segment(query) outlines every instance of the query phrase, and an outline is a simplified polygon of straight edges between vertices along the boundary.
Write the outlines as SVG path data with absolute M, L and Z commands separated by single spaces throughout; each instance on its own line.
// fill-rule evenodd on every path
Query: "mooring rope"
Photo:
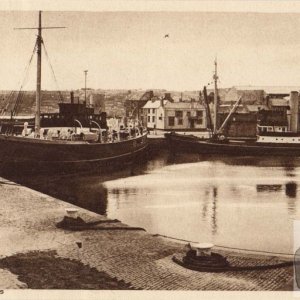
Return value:
M 277 252 L 267 251 L 263 250 L 259 250 L 247 249 L 243 248 L 233 247 L 218 245 L 215 244 L 214 247 L 227 249 L 234 250 L 245 251 L 250 252 L 263 253 L 272 255 L 276 256 L 277 255 L 296 256 L 300 256 L 298 255 L 289 253 Z M 152 236 L 158 236 L 174 240 L 176 240 L 191 243 L 199 243 L 198 241 L 194 241 L 182 239 L 160 234 L 155 234 Z
M 275 269 L 280 268 L 289 267 L 293 266 L 293 261 L 279 262 L 281 263 L 271 264 L 252 265 L 238 266 L 231 265 L 223 266 L 219 266 L 219 267 L 207 265 L 197 265 L 196 261 L 195 262 L 196 264 L 193 264 L 193 262 L 187 263 L 173 256 L 172 261 L 183 267 L 196 271 L 207 272 L 216 272 L 237 271 L 257 271 Z

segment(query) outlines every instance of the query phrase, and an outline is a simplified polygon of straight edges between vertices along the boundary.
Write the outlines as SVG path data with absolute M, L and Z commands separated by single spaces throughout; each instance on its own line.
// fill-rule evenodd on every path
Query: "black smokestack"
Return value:
M 70 93 L 71 104 L 75 103 L 74 102 L 74 93 L 72 90 Z

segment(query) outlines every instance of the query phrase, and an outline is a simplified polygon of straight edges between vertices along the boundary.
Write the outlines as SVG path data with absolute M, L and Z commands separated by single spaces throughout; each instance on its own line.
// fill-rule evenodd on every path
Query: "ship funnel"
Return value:
M 298 132 L 299 114 L 299 93 L 296 91 L 292 91 L 290 95 L 290 131 L 294 132 Z
M 74 104 L 74 93 L 72 90 L 70 93 L 71 104 Z

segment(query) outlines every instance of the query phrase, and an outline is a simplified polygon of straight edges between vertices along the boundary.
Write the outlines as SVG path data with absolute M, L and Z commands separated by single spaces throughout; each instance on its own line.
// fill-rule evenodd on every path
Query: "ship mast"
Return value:
M 40 117 L 41 95 L 41 82 L 42 56 L 42 52 L 41 50 L 43 42 L 42 35 L 42 29 L 56 29 L 67 28 L 65 27 L 42 27 L 42 20 L 41 16 L 43 12 L 39 11 L 39 18 L 38 27 L 22 28 L 13 28 L 16 29 L 21 30 L 26 29 L 24 30 L 30 29 L 30 30 L 34 29 L 38 29 L 37 42 L 36 40 L 37 54 L 37 73 L 36 94 L 36 99 L 35 120 L 35 136 L 39 138 L 40 132 Z
M 217 133 L 217 121 L 218 103 L 218 94 L 217 83 L 218 79 L 217 72 L 217 60 L 216 58 L 214 63 L 215 65 L 215 70 L 213 78 L 214 80 L 214 121 L 214 135 L 218 134 Z
M 37 41 L 37 75 L 36 94 L 36 102 L 35 121 L 35 136 L 39 138 L 40 132 L 40 116 L 41 96 L 41 59 L 42 55 L 41 51 L 42 37 L 41 15 L 41 11 L 39 11 L 39 23 Z

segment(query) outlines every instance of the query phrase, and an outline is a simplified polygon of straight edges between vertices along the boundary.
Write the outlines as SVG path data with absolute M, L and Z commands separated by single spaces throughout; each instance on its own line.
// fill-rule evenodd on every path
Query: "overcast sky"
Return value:
M 290 14 L 267 13 L 177 12 L 65 12 L 43 11 L 43 26 L 66 26 L 66 29 L 48 30 L 43 32 L 44 41 L 61 89 L 75 89 L 84 87 L 84 70 L 88 69 L 88 88 L 123 88 L 128 89 L 141 88 L 145 89 L 158 88 L 177 90 L 198 90 L 212 80 L 214 56 L 217 56 L 219 67 L 220 87 L 227 87 L 238 85 L 300 85 L 300 13 Z M 18 89 L 35 43 L 36 30 L 13 30 L 14 27 L 31 27 L 37 25 L 38 15 L 37 11 L 1 11 L 0 16 L 1 54 L 0 89 Z M 42 85 L 43 89 L 54 89 L 55 85 L 49 68 L 43 58 L 43 76 Z M 35 58 L 25 89 L 35 89 L 36 58 Z M 165 38 L 166 33 L 169 37 Z

